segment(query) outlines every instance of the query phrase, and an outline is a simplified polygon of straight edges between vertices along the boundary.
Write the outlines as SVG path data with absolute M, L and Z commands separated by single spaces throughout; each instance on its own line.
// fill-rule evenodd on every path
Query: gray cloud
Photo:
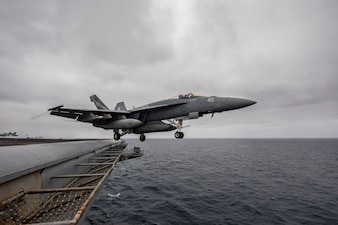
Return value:
M 155 63 L 159 61 L 166 60 L 171 57 L 170 42 L 167 35 L 171 32 L 170 27 L 163 28 L 155 21 L 150 18 L 151 13 L 151 1 L 141 1 L 130 0 L 128 1 L 102 1 L 96 2 L 84 1 L 79 1 L 69 5 L 62 4 L 57 6 L 60 18 L 56 21 L 55 28 L 59 30 L 58 35 L 63 45 L 75 48 L 79 53 L 83 60 L 89 63 L 94 63 L 97 61 L 102 61 L 112 64 L 140 64 Z M 163 33 L 157 33 L 160 29 Z

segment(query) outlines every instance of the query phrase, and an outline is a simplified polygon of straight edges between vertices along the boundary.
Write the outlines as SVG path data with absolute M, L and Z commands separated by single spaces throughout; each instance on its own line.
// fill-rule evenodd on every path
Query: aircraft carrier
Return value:
M 0 138 L 0 224 L 32 224 L 49 225 L 61 224 L 65 225 L 78 223 L 85 218 L 86 209 L 88 209 L 94 197 L 100 189 L 105 181 L 112 171 L 117 162 L 121 160 L 142 156 L 142 152 L 137 147 L 131 152 L 126 151 L 127 144 L 122 140 L 117 142 L 112 140 L 100 139 L 75 139 L 71 140 L 53 139 L 28 139 Z

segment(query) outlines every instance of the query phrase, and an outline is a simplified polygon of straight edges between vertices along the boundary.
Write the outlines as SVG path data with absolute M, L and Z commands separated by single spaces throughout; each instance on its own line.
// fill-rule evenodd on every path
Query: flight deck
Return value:
M 126 153 L 127 144 L 123 141 L 103 140 L 29 140 L 27 139 L 19 141 L 13 139 L 11 141 L 6 139 L 7 145 L 3 144 L 0 150 L 0 224 L 76 224 L 83 219 L 86 210 L 101 187 L 104 182 L 110 174 L 116 164 L 119 160 L 143 156 L 139 148 L 135 148 L 135 152 Z

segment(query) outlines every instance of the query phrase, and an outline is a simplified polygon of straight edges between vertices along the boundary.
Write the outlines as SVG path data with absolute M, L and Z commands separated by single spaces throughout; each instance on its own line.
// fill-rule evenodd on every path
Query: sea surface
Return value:
M 133 139 L 127 140 L 128 148 L 139 145 L 144 151 L 144 157 L 129 160 L 118 163 L 91 207 L 83 224 L 235 224 L 338 224 L 338 139 L 185 139 L 181 140 L 171 139 L 149 139 L 143 143 Z

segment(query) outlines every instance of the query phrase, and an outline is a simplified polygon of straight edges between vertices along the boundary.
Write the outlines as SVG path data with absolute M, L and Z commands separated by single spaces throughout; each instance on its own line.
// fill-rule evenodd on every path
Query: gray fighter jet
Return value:
M 208 97 L 190 94 L 181 95 L 168 99 L 151 103 L 147 105 L 128 110 L 123 102 L 119 102 L 116 106 L 114 110 L 110 110 L 96 95 L 90 96 L 90 100 L 96 105 L 97 110 L 92 110 L 64 108 L 63 105 L 49 109 L 51 115 L 59 116 L 74 119 L 83 122 L 92 123 L 93 126 L 105 129 L 114 129 L 114 139 L 119 140 L 121 136 L 131 133 L 140 134 L 140 141 L 145 141 L 145 133 L 171 131 L 177 129 L 175 133 L 175 137 L 180 139 L 184 137 L 182 130 L 183 126 L 183 120 L 194 119 L 201 117 L 205 114 L 212 114 L 230 110 L 238 109 L 252 105 L 256 103 L 255 101 L 240 98 L 220 97 L 212 96 Z

